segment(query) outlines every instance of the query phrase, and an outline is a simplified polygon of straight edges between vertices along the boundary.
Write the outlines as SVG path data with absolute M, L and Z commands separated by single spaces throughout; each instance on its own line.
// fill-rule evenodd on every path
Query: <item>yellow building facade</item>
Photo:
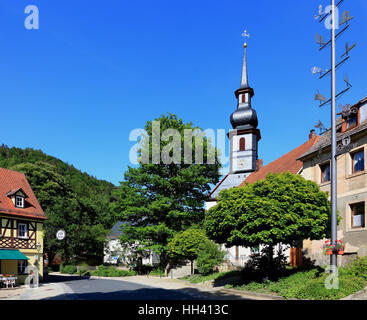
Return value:
M 22 173 L 0 168 L 0 272 L 3 276 L 15 274 L 18 283 L 24 283 L 30 271 L 38 269 L 39 274 L 43 276 L 43 240 L 44 236 L 43 227 L 43 222 L 47 219 L 24 175 Z

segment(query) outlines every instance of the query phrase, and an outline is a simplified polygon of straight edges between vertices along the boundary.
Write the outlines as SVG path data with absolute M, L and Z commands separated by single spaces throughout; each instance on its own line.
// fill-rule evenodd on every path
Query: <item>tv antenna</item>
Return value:
M 320 45 L 320 48 L 324 46 L 325 45 L 324 38 L 323 36 L 319 35 L 319 33 L 316 33 L 315 38 L 316 43 Z
M 339 106 L 340 110 L 341 108 L 341 113 L 338 114 L 341 114 L 343 118 L 347 118 L 352 116 L 358 113 L 358 108 L 354 107 L 349 104 L 344 105 L 344 107 L 341 103 Z
M 344 82 L 346 83 L 347 87 L 348 88 L 352 87 L 351 83 L 349 81 L 347 73 L 345 73 L 344 76 Z
M 321 18 L 323 14 L 323 7 L 320 3 L 319 8 L 319 10 L 317 15 L 314 16 L 315 21 L 316 20 Z
M 342 19 L 339 25 L 342 26 L 343 24 L 347 24 L 348 25 L 350 20 L 351 20 L 355 17 L 350 16 L 350 12 L 348 11 L 344 11 L 342 15 Z
M 313 75 L 319 74 L 322 75 L 326 70 L 323 69 L 316 66 L 314 66 L 311 71 Z
M 314 127 L 320 130 L 320 134 L 321 134 L 327 130 L 321 121 L 320 119 L 319 121 Z
M 355 43 L 351 46 L 349 48 L 348 42 L 346 42 L 345 47 L 345 52 L 341 57 L 341 58 L 345 56 L 345 54 L 348 58 L 349 56 L 349 52 L 356 47 L 357 43 Z
M 320 101 L 320 106 L 321 104 L 321 103 L 326 101 L 325 95 L 324 97 L 321 93 L 320 95 L 319 89 L 315 95 L 315 99 L 316 101 Z

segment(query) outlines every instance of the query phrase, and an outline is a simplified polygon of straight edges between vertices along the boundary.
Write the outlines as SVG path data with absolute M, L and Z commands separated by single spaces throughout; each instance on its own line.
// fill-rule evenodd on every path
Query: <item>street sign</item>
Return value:
M 61 229 L 62 230 L 58 230 L 56 234 L 56 238 L 59 240 L 63 240 L 64 239 L 66 235 L 65 231 Z

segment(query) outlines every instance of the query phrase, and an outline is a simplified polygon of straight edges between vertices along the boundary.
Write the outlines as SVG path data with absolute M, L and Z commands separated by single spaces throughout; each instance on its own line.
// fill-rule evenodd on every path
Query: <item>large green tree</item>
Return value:
M 187 140 L 187 130 L 200 129 L 191 123 L 185 123 L 175 115 L 169 114 L 149 122 L 145 125 L 146 135 L 142 141 L 138 151 L 139 159 L 139 165 L 135 168 L 129 167 L 119 188 L 113 194 L 118 200 L 112 203 L 112 210 L 119 220 L 126 222 L 122 226 L 121 242 L 128 245 L 141 244 L 141 250 L 151 249 L 159 254 L 162 266 L 166 267 L 168 262 L 167 249 L 167 243 L 173 238 L 175 234 L 188 228 L 193 225 L 201 223 L 204 218 L 204 203 L 212 184 L 216 184 L 219 180 L 219 173 L 220 165 L 217 152 L 206 137 L 195 139 L 195 134 Z M 202 159 L 198 159 L 196 150 L 200 151 L 202 147 Z M 157 161 L 156 155 L 160 156 Z
M 208 211 L 205 220 L 205 228 L 209 237 L 218 243 L 224 244 L 228 247 L 236 245 L 248 247 L 252 247 L 262 244 L 272 246 L 278 243 L 293 245 L 298 241 L 305 239 L 318 240 L 329 236 L 330 216 L 331 209 L 327 193 L 321 191 L 316 183 L 307 180 L 300 176 L 289 173 L 282 174 L 270 174 L 263 180 L 240 187 L 221 191 L 218 198 L 218 203 Z
M 44 222 L 44 248 L 51 262 L 56 253 L 60 253 L 67 263 L 71 258 L 78 260 L 101 260 L 103 253 L 103 246 L 107 232 L 111 226 L 111 222 L 103 221 L 104 215 L 100 215 L 95 203 L 93 199 L 77 196 L 70 185 L 63 176 L 58 173 L 56 167 L 46 162 L 41 162 L 29 163 L 25 163 L 14 165 L 10 169 L 24 173 L 32 188 L 48 219 Z M 61 241 L 57 240 L 55 235 L 58 229 L 64 229 L 66 232 L 66 238 Z

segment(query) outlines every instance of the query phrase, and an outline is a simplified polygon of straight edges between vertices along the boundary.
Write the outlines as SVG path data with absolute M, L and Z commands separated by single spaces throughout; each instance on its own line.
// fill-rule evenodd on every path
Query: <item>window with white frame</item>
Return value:
M 360 172 L 364 171 L 364 151 L 362 148 L 362 150 L 355 152 L 351 154 L 352 160 L 352 173 Z
M 363 202 L 359 203 L 352 204 L 350 205 L 351 211 L 351 224 L 352 228 L 364 228 L 365 226 L 365 203 Z
M 22 275 L 26 274 L 26 268 L 28 264 L 28 261 L 26 260 L 18 260 L 18 275 Z
M 18 223 L 18 238 L 27 238 L 27 224 L 23 223 Z
M 19 208 L 24 208 L 24 197 L 20 196 L 16 196 L 15 199 L 15 206 Z

